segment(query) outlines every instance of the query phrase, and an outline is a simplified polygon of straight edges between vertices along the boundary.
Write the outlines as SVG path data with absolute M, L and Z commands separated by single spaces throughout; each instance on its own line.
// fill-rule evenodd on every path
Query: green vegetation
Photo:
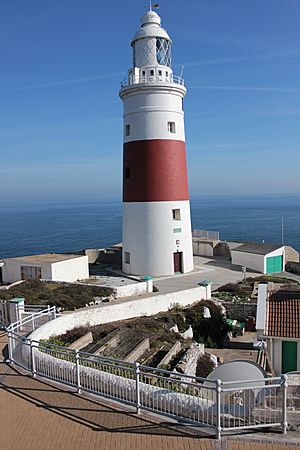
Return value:
M 231 328 L 226 322 L 226 320 L 218 306 L 213 301 L 201 301 L 195 306 L 188 308 L 179 308 L 175 307 L 167 312 L 161 313 L 154 316 L 144 317 L 94 326 L 87 325 L 78 327 L 68 331 L 62 335 L 52 337 L 52 343 L 59 342 L 66 346 L 73 342 L 85 334 L 90 331 L 93 336 L 93 342 L 84 350 L 92 352 L 104 344 L 113 336 L 117 333 L 122 332 L 122 341 L 126 341 L 131 342 L 149 338 L 150 342 L 150 349 L 157 349 L 166 352 L 176 341 L 180 341 L 184 347 L 190 346 L 190 340 L 184 340 L 179 334 L 169 331 L 176 324 L 180 332 L 184 332 L 191 324 L 194 334 L 194 340 L 209 347 L 218 347 L 222 346 L 224 337 Z M 211 318 L 207 319 L 203 317 L 204 307 L 208 307 L 211 314 Z
M 197 342 L 206 344 L 204 345 L 211 348 L 222 347 L 224 337 L 231 328 L 226 322 L 226 318 L 222 313 L 219 307 L 213 302 L 205 300 L 186 310 L 186 322 L 192 326 L 194 334 L 194 338 Z M 210 311 L 211 317 L 210 319 L 204 318 L 203 313 L 204 307 L 208 307 Z
M 300 283 L 296 280 L 286 277 L 281 277 L 274 275 L 263 275 L 253 278 L 250 277 L 246 278 L 246 282 L 252 285 L 256 282 L 270 282 L 283 284 L 287 284 L 291 285 L 292 284 L 299 285 Z
M 65 310 L 72 310 L 83 307 L 90 302 L 94 300 L 94 297 L 106 297 L 113 293 L 111 289 L 94 286 L 90 286 L 75 284 L 63 284 L 48 282 L 37 280 L 31 280 L 15 286 L 8 290 L 2 291 L 0 295 L 2 300 L 10 299 L 17 297 L 24 297 L 27 305 L 34 304 L 47 304 L 51 306 L 61 307 Z
M 262 275 L 255 277 L 250 277 L 246 278 L 246 281 L 241 281 L 237 283 L 228 283 L 220 287 L 213 295 L 221 300 L 228 301 L 244 301 L 250 297 L 254 287 L 254 283 L 269 282 L 278 283 L 289 287 L 293 286 L 298 287 L 300 283 L 296 280 L 285 277 L 279 277 L 275 275 Z

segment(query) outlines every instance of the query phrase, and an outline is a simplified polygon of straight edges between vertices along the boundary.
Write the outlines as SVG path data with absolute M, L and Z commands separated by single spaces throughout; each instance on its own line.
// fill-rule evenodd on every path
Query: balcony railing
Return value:
M 155 75 L 151 76 L 135 76 L 131 75 L 123 80 L 121 83 L 121 88 L 128 86 L 139 84 L 158 83 L 166 83 L 177 84 L 183 86 L 184 86 L 184 80 L 182 77 L 178 76 Z

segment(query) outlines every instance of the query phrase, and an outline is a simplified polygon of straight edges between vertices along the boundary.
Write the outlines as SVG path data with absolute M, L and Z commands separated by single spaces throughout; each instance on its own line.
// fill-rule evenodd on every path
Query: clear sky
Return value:
M 138 28 L 146 0 L 115 1 L 83 0 L 11 0 L 0 2 L 0 199 L 11 201 L 109 200 L 121 198 L 122 130 L 122 103 L 118 96 L 120 84 L 132 62 L 130 40 Z M 185 103 L 186 133 L 190 191 L 192 196 L 204 194 L 300 193 L 300 0 L 197 0 L 190 1 L 162 0 L 158 12 L 173 41 L 173 69 L 178 74 L 184 64 L 184 76 L 188 91 Z

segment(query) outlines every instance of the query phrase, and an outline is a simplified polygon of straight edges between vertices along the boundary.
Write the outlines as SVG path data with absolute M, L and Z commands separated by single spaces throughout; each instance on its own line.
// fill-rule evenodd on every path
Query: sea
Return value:
M 90 202 L 41 203 L 29 203 L 16 205 L 12 203 L 0 203 L 0 259 L 10 257 L 52 252 L 70 252 L 88 248 L 102 248 L 121 242 L 122 206 L 121 201 L 99 202 Z M 229 240 L 264 242 L 280 244 L 283 238 L 284 245 L 290 245 L 300 252 L 300 193 L 295 195 L 241 196 L 243 195 L 191 197 L 192 228 L 207 230 L 218 231 L 222 240 Z

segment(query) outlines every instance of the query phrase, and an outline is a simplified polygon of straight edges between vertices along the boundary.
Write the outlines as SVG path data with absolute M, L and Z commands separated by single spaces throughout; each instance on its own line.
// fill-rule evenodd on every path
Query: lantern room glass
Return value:
M 158 64 L 166 66 L 171 67 L 171 43 L 169 40 L 162 38 L 156 38 L 156 52 L 157 60 Z

